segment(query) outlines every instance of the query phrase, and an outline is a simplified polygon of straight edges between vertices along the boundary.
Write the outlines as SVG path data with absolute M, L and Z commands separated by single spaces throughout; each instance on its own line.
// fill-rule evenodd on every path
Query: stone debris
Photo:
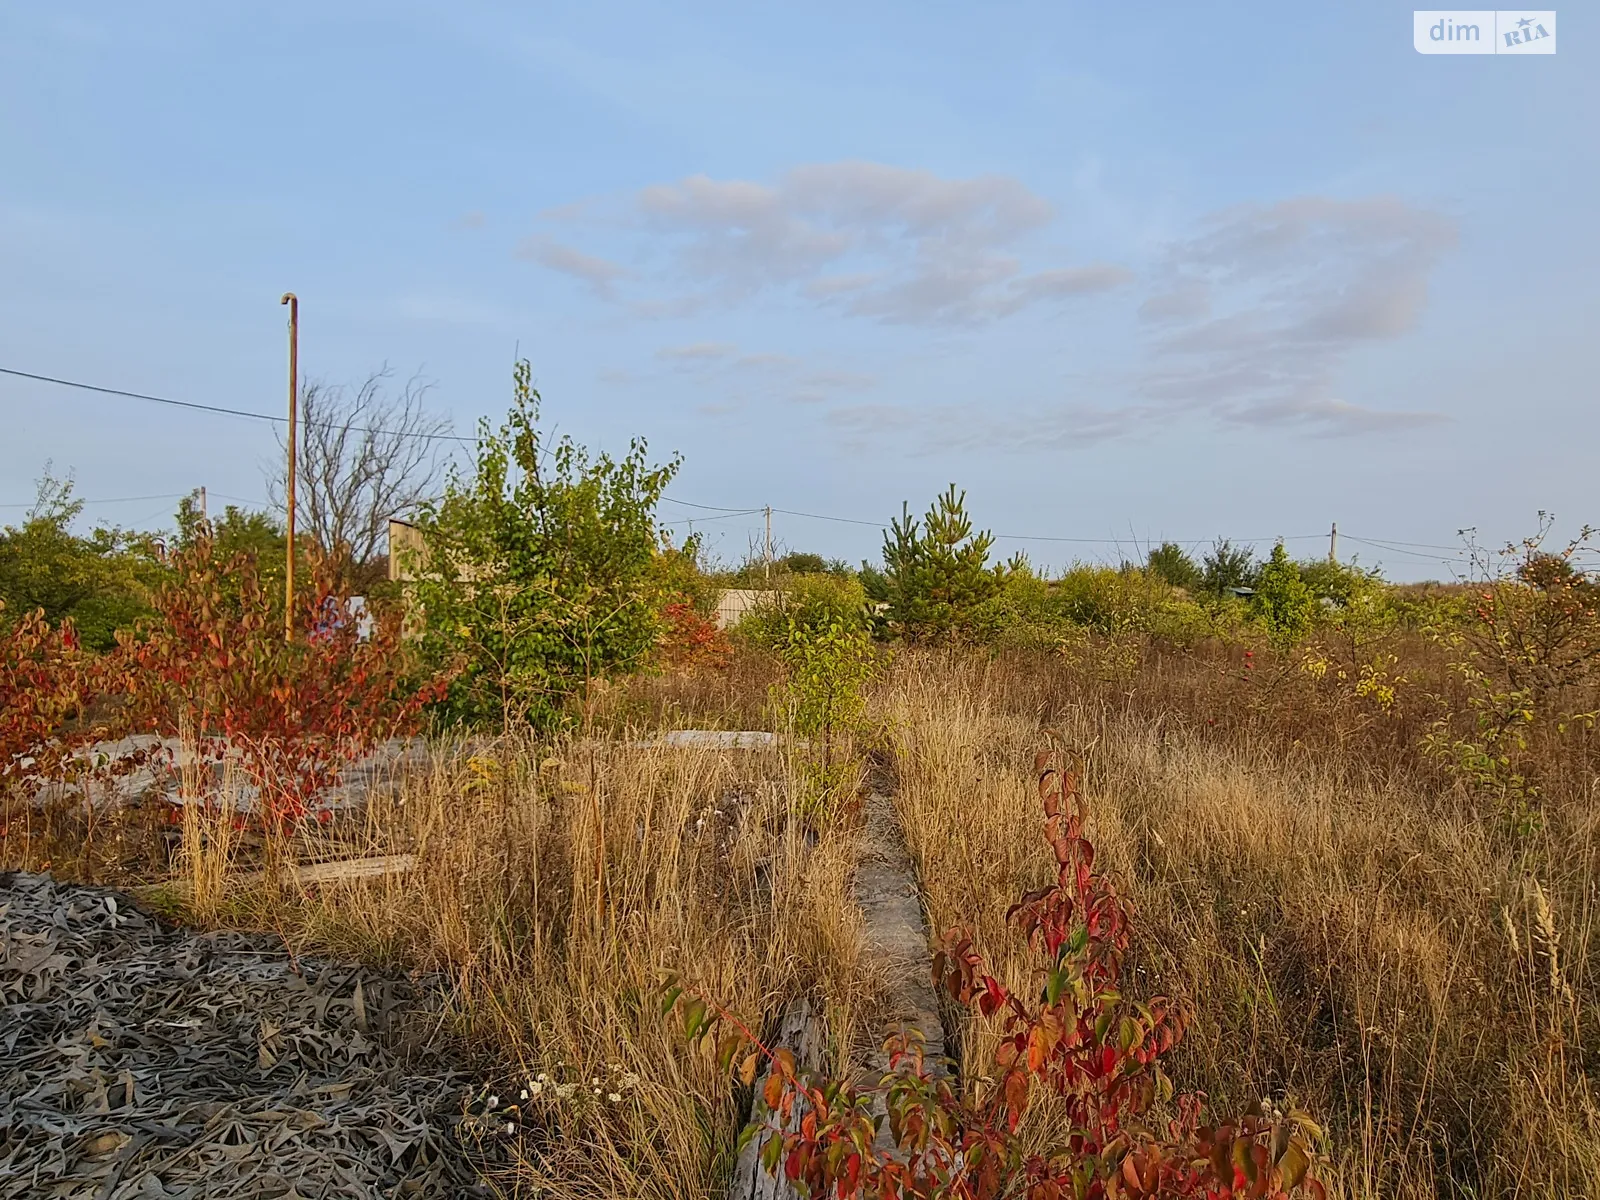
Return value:
M 254 1198 L 488 1196 L 468 1158 L 468 1082 L 424 1053 L 405 1054 L 402 1017 L 417 1007 L 412 984 L 358 968 L 291 956 L 277 938 L 237 933 L 198 934 L 166 927 L 120 894 L 101 888 L 57 884 L 47 875 L 0 873 L 0 1200 L 25 1197 L 95 1200 L 224 1197 Z

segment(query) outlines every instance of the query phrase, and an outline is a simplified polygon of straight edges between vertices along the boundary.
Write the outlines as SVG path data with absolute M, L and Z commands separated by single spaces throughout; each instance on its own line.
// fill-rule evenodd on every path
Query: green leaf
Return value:
M 684 1007 L 683 1014 L 683 1025 L 685 1038 L 691 1042 L 695 1040 L 704 1027 L 703 1023 L 707 1012 L 705 1001 L 698 998 L 690 1000 Z

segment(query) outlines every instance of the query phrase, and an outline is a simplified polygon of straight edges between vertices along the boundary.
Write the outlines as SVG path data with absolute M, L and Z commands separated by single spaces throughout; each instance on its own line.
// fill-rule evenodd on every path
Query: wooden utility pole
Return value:
M 287 442 L 286 529 L 287 533 L 284 630 L 286 642 L 293 642 L 294 615 L 295 519 L 295 500 L 297 457 L 297 408 L 298 386 L 297 374 L 298 338 L 298 298 L 293 292 L 282 295 L 280 303 L 289 306 L 288 434 Z
M 1330 535 L 1329 563 L 1337 563 L 1337 525 L 1335 521 L 1331 526 Z
M 764 573 L 764 577 L 770 580 L 770 570 L 772 563 L 772 534 L 771 527 L 772 509 L 770 505 L 765 507 Z

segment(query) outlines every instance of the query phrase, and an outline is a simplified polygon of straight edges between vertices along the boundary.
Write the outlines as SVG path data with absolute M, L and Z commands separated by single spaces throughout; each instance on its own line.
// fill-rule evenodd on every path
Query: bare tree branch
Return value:
M 296 503 L 297 524 L 323 551 L 339 558 L 351 583 L 367 585 L 381 578 L 380 555 L 386 548 L 388 520 L 409 510 L 435 493 L 444 465 L 437 436 L 449 433 L 450 422 L 427 413 L 423 403 L 430 385 L 419 376 L 410 377 L 396 396 L 385 391 L 393 372 L 386 366 L 370 375 L 352 392 L 343 386 L 310 380 L 302 386 L 299 403 Z M 279 512 L 285 511 L 285 470 L 280 469 L 268 479 L 269 498 Z M 279 434 L 280 449 L 287 454 L 285 435 Z

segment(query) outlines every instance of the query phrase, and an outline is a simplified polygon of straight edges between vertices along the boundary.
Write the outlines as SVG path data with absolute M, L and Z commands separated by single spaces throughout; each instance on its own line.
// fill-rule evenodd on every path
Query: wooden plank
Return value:
M 914 866 L 906 848 L 890 796 L 876 790 L 868 797 L 862 849 L 854 886 L 854 898 L 863 915 L 864 954 L 887 985 L 880 1021 L 870 1044 L 858 1049 L 856 1066 L 860 1076 L 874 1085 L 890 1071 L 889 1056 L 882 1046 L 894 1035 L 921 1034 L 929 1074 L 937 1078 L 948 1074 L 944 1032 L 933 982 L 930 940 Z M 876 1144 L 880 1153 L 896 1154 L 887 1121 L 882 1122 Z M 873 1114 L 885 1116 L 885 1098 L 881 1093 L 874 1098 Z
M 413 854 L 400 854 L 311 864 L 289 868 L 288 873 L 295 882 L 305 884 L 342 882 L 410 872 L 417 865 Z
M 820 1017 L 804 997 L 791 1002 L 785 1010 L 773 1048 L 785 1047 L 794 1053 L 797 1065 L 804 1070 L 820 1070 L 826 1049 L 825 1029 Z M 763 1138 L 758 1134 L 749 1140 L 737 1159 L 727 1192 L 727 1200 L 801 1200 L 800 1194 L 784 1177 L 769 1175 L 758 1161 Z M 750 1124 L 764 1126 L 770 1113 L 761 1094 L 771 1071 L 763 1068 L 755 1082 Z M 797 1126 L 803 1112 L 798 1104 L 791 1120 L 791 1127 Z

